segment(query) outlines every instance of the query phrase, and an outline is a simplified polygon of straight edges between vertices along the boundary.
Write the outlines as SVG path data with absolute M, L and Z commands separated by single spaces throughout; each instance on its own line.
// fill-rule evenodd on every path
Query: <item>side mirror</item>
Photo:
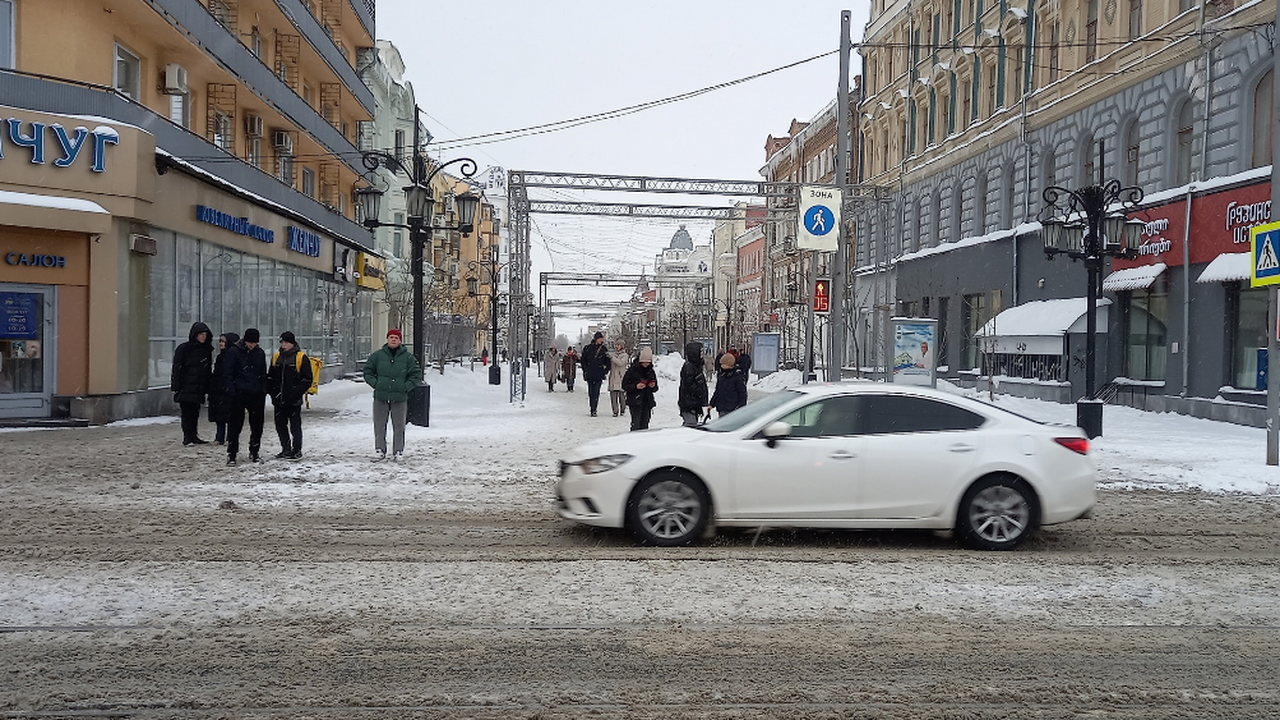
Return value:
M 765 427 L 762 434 L 765 438 L 767 446 L 771 448 L 776 447 L 780 439 L 791 436 L 792 425 L 782 421 L 776 421 Z

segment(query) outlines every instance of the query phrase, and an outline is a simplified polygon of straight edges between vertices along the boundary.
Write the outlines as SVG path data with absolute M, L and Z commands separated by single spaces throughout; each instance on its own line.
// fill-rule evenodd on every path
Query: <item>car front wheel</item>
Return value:
M 964 544 L 976 549 L 989 550 L 1009 550 L 1018 546 L 1034 532 L 1038 524 L 1039 510 L 1034 495 L 1024 481 L 1014 476 L 1005 475 L 984 478 L 971 486 L 962 499 L 957 518 L 957 534 Z
M 701 483 L 685 474 L 673 472 L 664 472 L 652 475 L 640 482 L 632 494 L 627 507 L 627 519 L 629 527 L 643 543 L 660 546 L 677 546 L 690 544 L 700 536 L 707 524 L 710 504 L 706 490 Z

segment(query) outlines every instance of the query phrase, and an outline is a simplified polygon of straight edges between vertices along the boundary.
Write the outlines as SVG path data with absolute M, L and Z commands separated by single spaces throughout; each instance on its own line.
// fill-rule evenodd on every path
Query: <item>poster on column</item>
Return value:
M 936 365 L 936 337 L 937 320 L 928 318 L 905 318 L 900 317 L 892 319 L 894 338 L 894 356 L 892 382 L 897 383 L 936 387 L 935 369 Z

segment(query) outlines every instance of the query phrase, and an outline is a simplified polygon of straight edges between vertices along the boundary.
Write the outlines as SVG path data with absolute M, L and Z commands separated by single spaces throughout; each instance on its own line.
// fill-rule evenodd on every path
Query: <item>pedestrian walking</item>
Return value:
M 272 362 L 268 372 L 268 390 L 273 402 L 275 424 L 282 450 L 275 456 L 279 459 L 301 459 L 302 445 L 301 408 L 307 391 L 313 379 L 310 361 L 299 348 L 294 333 L 285 330 L 280 337 L 279 351 L 273 354 Z
M 230 332 L 218 336 L 219 352 L 213 363 L 213 377 L 210 384 L 208 399 L 208 419 L 216 426 L 215 443 L 222 446 L 226 443 L 228 424 L 234 412 L 234 401 L 233 376 L 228 374 L 227 364 L 238 354 L 236 346 L 240 339 L 238 333 Z
M 237 351 L 232 372 L 233 402 L 232 414 L 228 424 L 227 448 L 228 452 L 228 465 L 235 465 L 240 445 L 240 438 L 246 417 L 250 428 L 248 448 L 250 460 L 255 463 L 260 462 L 260 451 L 264 425 L 264 414 L 268 372 L 265 351 L 259 346 L 260 332 L 255 328 L 247 328 L 243 339 L 234 345 Z
M 717 378 L 716 387 L 710 401 L 710 406 L 715 408 L 721 417 L 745 405 L 747 401 L 746 375 L 737 364 L 737 358 L 733 352 L 726 352 L 721 356 L 719 364 L 720 368 Z
M 623 383 L 627 398 L 627 403 L 631 417 L 630 429 L 634 431 L 648 429 L 652 410 L 656 404 L 655 397 L 658 387 L 656 374 L 652 366 L 653 354 L 650 348 L 646 347 L 641 349 L 636 361 L 629 367 L 624 376 Z
M 569 347 L 561 359 L 561 374 L 567 386 L 567 392 L 573 392 L 577 372 L 578 356 L 573 347 Z
M 560 355 L 555 346 L 553 344 L 545 351 L 543 359 L 544 365 L 544 378 L 548 385 L 548 391 L 553 393 L 557 378 L 560 372 Z
M 188 341 L 181 344 L 176 348 L 171 373 L 171 390 L 174 394 L 174 401 L 180 405 L 183 446 L 205 444 L 208 442 L 197 435 L 201 406 L 205 401 L 211 384 L 213 364 L 212 357 L 213 349 L 211 341 L 212 335 L 208 326 L 202 322 L 195 322 L 191 328 Z
M 218 336 L 218 353 L 213 362 L 213 377 L 210 384 L 208 398 L 208 418 L 215 426 L 215 444 L 224 445 L 226 441 L 227 422 L 231 412 L 230 403 L 232 399 L 224 385 L 220 380 L 228 346 L 234 347 L 239 337 L 236 333 L 225 333 Z M 228 342 L 228 336 L 235 339 Z
M 603 333 L 595 332 L 592 343 L 584 347 L 581 358 L 584 379 L 587 383 L 588 389 L 590 416 L 596 417 L 602 384 L 610 373 L 611 365 Z
M 610 370 L 608 377 L 608 387 L 610 395 L 612 411 L 615 418 L 626 411 L 626 395 L 623 385 L 623 377 L 627 369 L 629 360 L 622 341 L 616 341 L 614 350 L 609 352 Z
M 696 426 L 708 403 L 708 388 L 704 367 L 703 348 L 701 343 L 691 342 L 685 345 L 685 361 L 681 368 L 678 398 L 678 407 L 684 426 Z
M 383 347 L 371 354 L 364 365 L 363 374 L 365 382 L 374 389 L 373 406 L 373 420 L 375 439 L 376 461 L 385 460 L 387 454 L 386 431 L 387 420 L 391 420 L 393 431 L 392 458 L 398 462 L 402 459 L 405 445 L 405 431 L 409 392 L 422 383 L 422 368 L 418 360 L 403 344 L 402 332 L 398 329 L 390 329 Z

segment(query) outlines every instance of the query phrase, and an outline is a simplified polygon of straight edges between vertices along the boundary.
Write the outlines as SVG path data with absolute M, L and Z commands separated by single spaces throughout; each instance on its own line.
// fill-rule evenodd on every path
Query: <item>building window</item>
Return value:
M 993 64 L 987 66 L 985 71 L 987 75 L 987 88 L 986 92 L 987 112 L 988 117 L 994 115 L 997 109 L 997 95 L 996 90 L 998 77 L 995 65 Z
M 403 233 L 398 229 L 394 232 L 393 239 L 393 245 L 394 255 L 399 258 L 404 258 Z M 394 214 L 394 221 L 396 225 L 405 225 L 405 217 L 404 213 L 398 212 Z
M 978 369 L 981 356 L 978 332 L 986 323 L 989 319 L 986 298 L 985 294 L 964 295 L 963 301 L 964 355 L 965 368 Z
M 1252 122 L 1253 127 L 1251 157 L 1251 167 L 1255 168 L 1270 165 L 1272 161 L 1274 77 L 1274 70 L 1269 70 L 1260 80 L 1253 93 Z
M 113 87 L 122 94 L 136 101 L 140 100 L 140 87 L 141 63 L 138 57 L 117 43 L 114 47 L 114 62 Z
M 246 160 L 251 164 L 261 169 L 263 160 L 262 147 L 262 137 L 248 137 L 246 141 Z
M 402 163 L 406 162 L 406 132 L 402 129 L 398 129 L 394 131 L 394 156 Z
M 189 93 L 169 95 L 169 117 L 170 121 L 185 128 L 190 129 L 191 122 L 190 105 L 191 105 Z
M 1086 62 L 1093 62 L 1097 56 L 1098 24 L 1098 10 L 1099 0 L 1089 0 L 1088 3 L 1086 30 Z
M 1140 155 L 1139 125 L 1136 119 L 1130 122 L 1125 133 L 1124 180 L 1127 185 L 1137 185 Z
M 1143 12 L 1142 0 L 1129 0 L 1129 18 L 1128 37 L 1132 40 L 1139 38 L 1142 33 Z
M 1060 40 L 1061 26 L 1057 20 L 1052 23 L 1051 37 L 1049 47 L 1048 70 L 1048 79 L 1050 83 L 1054 82 L 1059 79 L 1060 65 Z
M 15 68 L 15 35 L 14 8 L 12 0 L 0 0 L 0 68 Z
M 1096 180 L 1096 168 L 1094 150 L 1095 144 L 1092 135 L 1087 135 L 1082 138 L 1080 149 L 1081 155 L 1081 161 L 1080 168 L 1081 176 L 1079 182 L 1080 186 L 1086 186 L 1095 184 Z
M 232 130 L 232 118 L 229 116 L 220 112 L 216 112 L 214 122 L 214 131 L 212 139 L 213 144 L 220 148 L 228 150 L 233 150 L 234 136 Z
M 305 167 L 302 170 L 302 193 L 307 196 L 314 198 L 316 193 L 316 174 L 311 168 Z
M 1056 159 L 1053 147 L 1050 147 L 1045 150 L 1042 169 L 1043 179 L 1042 190 L 1056 185 Z
M 261 59 L 263 51 L 263 41 L 261 33 L 257 26 L 253 26 L 250 36 L 250 50 L 257 58 Z
M 1194 135 L 1194 112 L 1193 104 L 1189 101 L 1185 101 L 1177 117 L 1177 123 L 1175 135 L 1175 174 L 1174 185 L 1185 185 L 1191 181 L 1191 175 Z
M 1167 354 L 1167 339 L 1166 324 L 1168 316 L 1168 295 L 1165 277 L 1163 274 L 1150 288 L 1121 294 L 1123 334 L 1125 345 L 1125 375 L 1136 380 L 1164 380 Z
M 1268 297 L 1266 288 L 1251 289 L 1236 283 L 1228 287 L 1228 321 L 1227 326 L 1230 330 L 1232 349 L 1230 375 L 1230 383 L 1233 387 L 1243 389 L 1262 389 L 1258 382 L 1258 371 L 1259 351 L 1264 351 L 1267 346 L 1266 329 L 1267 325 Z

